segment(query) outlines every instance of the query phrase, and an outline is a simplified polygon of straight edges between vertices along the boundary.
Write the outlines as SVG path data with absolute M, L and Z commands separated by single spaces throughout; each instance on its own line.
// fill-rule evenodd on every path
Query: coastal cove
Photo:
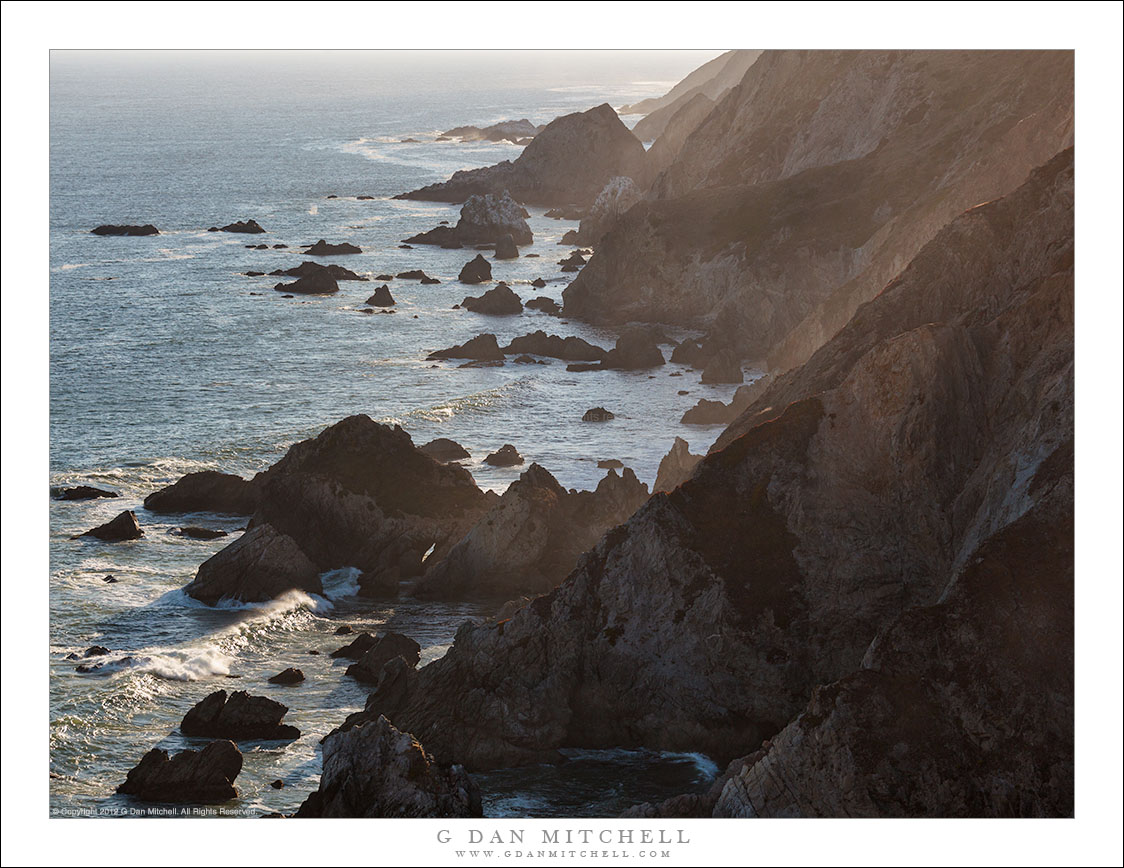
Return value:
M 288 447 L 355 411 L 406 428 L 417 443 L 449 436 L 472 452 L 466 465 L 481 487 L 501 492 L 527 467 L 493 468 L 482 458 L 508 442 L 571 488 L 592 489 L 605 474 L 598 460 L 618 458 L 651 487 L 660 459 L 679 435 L 703 452 L 723 426 L 682 426 L 677 419 L 700 398 L 728 401 L 735 386 L 688 384 L 684 364 L 643 372 L 567 373 L 565 362 L 474 369 L 424 361 L 428 353 L 492 331 L 502 343 L 539 329 L 611 347 L 617 331 L 528 311 L 515 318 L 484 317 L 451 308 L 476 291 L 455 279 L 469 251 L 398 247 L 402 240 L 458 216 L 458 205 L 395 200 L 391 197 L 461 170 L 514 158 L 522 148 L 510 142 L 434 142 L 437 133 L 460 124 L 528 117 L 540 125 L 568 112 L 659 95 L 700 61 L 699 53 L 648 55 L 635 70 L 609 70 L 606 63 L 575 71 L 570 62 L 499 57 L 457 90 L 440 55 L 428 77 L 389 58 L 306 68 L 296 64 L 213 66 L 56 57 L 52 71 L 51 325 L 51 486 L 85 484 L 115 491 L 120 498 L 51 502 L 51 809 L 83 813 L 144 807 L 114 790 L 148 746 L 178 750 L 200 744 L 175 730 L 185 711 L 214 689 L 246 689 L 283 701 L 303 735 L 296 743 L 247 746 L 234 811 L 291 813 L 318 783 L 320 738 L 363 703 L 369 688 L 342 674 L 348 660 L 331 660 L 337 626 L 404 633 L 422 644 L 422 664 L 442 655 L 462 622 L 492 616 L 491 604 L 372 602 L 355 596 L 355 578 L 347 570 L 324 575 L 325 594 L 210 609 L 182 594 L 200 564 L 232 539 L 194 540 L 179 530 L 197 524 L 236 535 L 246 519 L 213 514 L 162 515 L 142 509 L 144 497 L 188 472 L 211 469 L 249 477 L 280 458 Z M 540 775 L 498 771 L 486 804 L 489 816 L 615 815 L 631 804 L 707 785 L 717 771 L 704 757 L 646 751 L 589 751 Z M 377 281 L 341 282 L 339 294 L 282 299 L 269 272 L 305 262 L 300 246 L 322 238 L 357 243 L 364 253 L 327 260 L 369 277 L 421 268 L 442 283 L 389 282 L 397 304 L 393 317 L 361 313 Z M 545 207 L 529 208 L 535 255 L 492 266 L 525 298 L 560 295 L 573 276 L 557 264 L 572 248 L 557 244 L 578 222 L 544 217 Z M 127 509 L 135 509 L 145 537 L 123 545 L 69 539 Z M 68 657 L 95 645 L 112 650 L 110 666 L 84 675 Z M 153 238 L 90 235 L 93 226 L 138 222 L 159 227 Z M 208 227 L 251 217 L 266 228 L 264 236 L 208 232 Z M 308 679 L 298 688 L 268 685 L 265 679 L 288 666 L 303 668 Z M 603 426 L 581 422 L 582 413 L 597 404 L 612 408 L 616 418 Z
M 64 54 L 52 70 L 50 577 L 51 810 L 55 816 L 135 815 L 136 806 L 186 806 L 186 816 L 309 818 L 496 818 L 1065 817 L 1074 814 L 1074 56 L 1068 51 L 734 50 L 719 54 L 549 55 L 411 55 L 145 56 Z

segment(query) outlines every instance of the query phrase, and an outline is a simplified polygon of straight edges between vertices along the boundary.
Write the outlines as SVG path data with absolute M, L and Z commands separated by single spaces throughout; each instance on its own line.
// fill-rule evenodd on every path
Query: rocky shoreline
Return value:
M 591 492 L 566 489 L 534 460 L 501 495 L 480 488 L 462 462 L 469 452 L 448 438 L 416 446 L 409 432 L 358 413 L 328 426 L 250 479 L 214 470 L 190 473 L 143 499 L 149 513 L 241 515 L 246 529 L 200 565 L 184 592 L 205 605 L 270 602 L 293 592 L 322 596 L 325 572 L 354 567 L 360 598 L 489 602 L 496 618 L 462 626 L 446 655 L 422 667 L 419 642 L 398 632 L 361 633 L 332 655 L 353 660 L 344 676 L 371 688 L 365 706 L 324 735 L 320 787 L 305 798 L 295 817 L 481 817 L 476 771 L 558 762 L 564 748 L 641 748 L 704 753 L 727 768 L 708 790 L 631 808 L 628 817 L 1071 816 L 1073 812 L 1073 54 L 1062 52 L 767 52 L 730 52 L 692 74 L 663 100 L 621 110 L 646 114 L 634 135 L 607 104 L 536 127 L 525 121 L 448 131 L 445 137 L 522 143 L 521 156 L 395 197 L 462 204 L 459 221 L 410 235 L 402 244 L 468 250 L 458 282 L 483 288 L 459 303 L 458 317 L 521 317 L 526 307 L 615 327 L 612 348 L 538 329 L 501 344 L 493 331 L 418 358 L 467 366 L 565 361 L 567 372 L 654 371 L 666 364 L 664 325 L 690 326 L 698 336 L 677 341 L 670 361 L 689 365 L 703 384 L 744 384 L 746 363 L 768 360 L 769 376 L 738 389 L 729 404 L 702 398 L 681 423 L 725 426 L 706 456 L 657 427 L 652 436 L 675 442 L 649 484 L 617 460 Z M 236 797 L 244 740 L 290 741 L 301 733 L 281 721 L 288 706 L 265 697 L 214 690 L 179 725 L 182 735 L 212 740 L 198 751 L 148 751 L 117 790 L 139 800 L 219 802 Z M 578 274 L 553 309 L 492 275 L 535 243 L 524 206 L 548 207 L 582 220 L 560 270 Z M 285 296 L 338 294 L 340 281 L 368 279 L 339 265 L 310 261 L 280 272 Z M 137 513 L 126 509 L 73 544 L 145 544 Z M 392 279 L 437 283 L 419 269 L 383 276 L 365 304 L 393 313 Z M 496 442 L 486 464 L 521 468 L 528 445 Z M 317 258 L 359 254 L 358 245 L 320 240 L 302 251 Z M 115 492 L 80 484 L 53 492 L 62 501 L 117 497 Z M 95 235 L 148 236 L 157 227 L 104 225 Z M 296 689 L 306 676 L 292 666 L 269 680 Z M 209 231 L 265 235 L 254 219 Z M 591 407 L 582 422 L 613 425 L 613 409 Z M 182 535 L 207 539 L 207 529 L 186 526 Z

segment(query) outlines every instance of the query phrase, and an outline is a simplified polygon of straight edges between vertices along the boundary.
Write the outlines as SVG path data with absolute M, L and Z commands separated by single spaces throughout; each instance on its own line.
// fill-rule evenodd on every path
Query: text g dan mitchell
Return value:
M 636 844 L 688 844 L 691 840 L 684 829 L 602 829 L 576 828 L 572 829 L 544 829 L 538 830 L 516 829 L 490 830 L 472 829 L 454 830 L 442 829 L 437 832 L 437 842 L 442 843 L 462 843 L 471 845 L 488 844 L 522 844 L 535 843 L 559 845 L 566 844 L 582 845 L 597 844 L 615 845 Z

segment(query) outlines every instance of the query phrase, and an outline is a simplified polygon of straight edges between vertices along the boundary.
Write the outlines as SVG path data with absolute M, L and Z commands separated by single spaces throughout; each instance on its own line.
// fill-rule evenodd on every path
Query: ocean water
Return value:
M 293 810 L 319 780 L 318 740 L 367 696 L 326 653 L 342 644 L 335 627 L 405 632 L 423 644 L 423 664 L 443 655 L 460 623 L 491 614 L 479 605 L 373 604 L 353 596 L 354 576 L 347 570 L 327 576 L 325 598 L 297 595 L 265 605 L 210 609 L 181 594 L 200 563 L 230 541 L 185 540 L 174 529 L 196 523 L 236 532 L 245 522 L 212 515 L 161 517 L 143 511 L 142 497 L 187 472 L 209 468 L 248 475 L 273 463 L 293 443 L 354 412 L 401 424 L 419 442 L 451 436 L 473 453 L 468 467 L 481 485 L 502 492 L 520 470 L 488 468 L 479 459 L 508 441 L 573 488 L 596 486 L 598 459 L 619 457 L 648 484 L 676 435 L 705 451 L 719 429 L 681 426 L 677 419 L 700 397 L 728 399 L 734 388 L 700 386 L 697 374 L 673 364 L 652 372 L 566 373 L 564 363 L 477 369 L 425 362 L 427 353 L 493 331 L 502 341 L 540 328 L 612 346 L 613 332 L 532 312 L 496 319 L 451 308 L 478 289 L 457 284 L 458 270 L 476 251 L 397 248 L 403 238 L 458 217 L 455 205 L 394 201 L 390 197 L 466 169 L 517 157 L 515 144 L 433 142 L 443 128 L 526 117 L 537 123 L 608 101 L 616 105 L 659 94 L 716 52 L 537 53 L 273 52 L 219 54 L 54 52 L 51 65 L 50 238 L 50 485 L 90 483 L 120 491 L 116 500 L 50 503 L 50 683 L 51 811 L 112 814 L 132 804 L 113 791 L 148 748 L 191 745 L 175 728 L 187 709 L 215 688 L 247 689 L 283 700 L 303 737 L 292 744 L 247 743 L 237 807 L 250 814 Z M 715 773 L 705 758 L 622 751 L 579 754 L 561 768 L 494 772 L 481 778 L 491 815 L 613 815 L 631 803 L 703 786 Z M 278 278 L 244 276 L 299 264 L 299 246 L 320 240 L 357 243 L 364 253 L 329 260 L 370 276 L 420 267 L 443 282 L 435 287 L 393 280 L 394 315 L 361 314 L 372 282 L 343 282 L 335 297 L 284 299 L 272 289 Z M 493 273 L 525 298 L 560 295 L 569 278 L 557 264 L 571 250 L 556 243 L 573 224 L 531 211 L 535 243 L 519 260 L 493 263 Z M 128 508 L 136 509 L 145 538 L 119 545 L 70 538 Z M 95 674 L 79 674 L 67 656 L 94 644 L 111 648 L 110 664 Z M 99 223 L 150 223 L 162 231 L 150 238 L 102 238 L 89 233 Z M 257 236 L 206 232 L 209 226 L 253 218 L 268 230 Z M 264 679 L 293 664 L 308 676 L 298 688 L 269 686 Z M 581 423 L 583 411 L 600 404 L 618 416 L 606 424 Z M 288 244 L 290 249 L 249 250 L 249 243 Z

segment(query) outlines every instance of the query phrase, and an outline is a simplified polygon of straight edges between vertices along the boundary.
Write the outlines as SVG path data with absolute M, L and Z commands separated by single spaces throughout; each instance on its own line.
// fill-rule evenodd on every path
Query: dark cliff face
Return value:
M 978 559 L 1025 536 L 1024 515 L 1066 515 L 1054 500 L 1072 478 L 1073 405 L 1072 150 L 1037 171 L 1014 195 L 963 214 L 923 251 L 893 286 L 863 309 L 863 322 L 824 348 L 836 363 L 810 368 L 806 381 L 786 387 L 785 404 L 737 428 L 672 494 L 656 494 L 624 525 L 610 532 L 559 588 L 497 625 L 463 628 L 447 656 L 419 671 L 411 689 L 381 709 L 376 695 L 367 712 L 385 714 L 443 758 L 481 767 L 543 761 L 558 747 L 628 745 L 707 751 L 720 760 L 751 753 L 766 739 L 789 732 L 817 686 L 878 675 L 877 689 L 899 704 L 910 701 L 895 685 L 914 682 L 906 664 L 900 677 L 886 671 L 900 635 L 909 637 L 929 666 L 970 667 L 978 709 L 1022 708 L 1037 686 L 1015 652 L 997 684 L 997 667 L 975 657 L 997 646 L 970 642 L 956 628 L 957 595 L 980 587 Z M 1009 738 L 988 761 L 1016 776 L 1015 787 L 1056 787 L 1033 807 L 1013 799 L 960 801 L 937 790 L 923 801 L 866 802 L 868 812 L 894 814 L 987 813 L 1064 812 L 1070 697 L 1066 690 L 1069 647 L 1064 630 L 1041 637 L 1056 650 L 1054 701 L 1034 719 L 1038 741 L 1024 749 L 1046 751 L 1050 773 L 1019 756 L 1020 742 Z M 1027 615 L 998 587 L 972 598 L 995 608 L 1007 632 L 1063 622 L 1073 602 L 1062 523 L 1042 577 L 1050 589 Z M 948 706 L 930 735 L 915 740 L 917 767 L 947 778 L 974 756 L 951 735 L 973 725 Z M 826 768 L 831 756 L 799 753 L 770 752 L 800 774 Z M 866 710 L 832 730 L 845 743 Z M 938 641 L 941 629 L 963 638 L 959 651 Z M 942 318 L 931 320 L 933 292 L 946 299 Z M 936 686 L 925 699 L 940 706 L 952 693 Z M 917 638 L 908 618 L 927 620 L 927 639 Z M 726 811 L 751 810 L 731 796 Z
M 746 356 L 785 370 L 801 363 L 848 321 L 858 306 L 878 293 L 944 225 L 965 209 L 1015 190 L 1030 170 L 1073 142 L 1073 55 L 1069 52 L 777 52 L 765 52 L 740 82 L 693 130 L 643 202 L 630 209 L 604 238 L 594 257 L 564 294 L 566 314 L 605 324 L 650 319 L 699 326 L 719 334 Z

